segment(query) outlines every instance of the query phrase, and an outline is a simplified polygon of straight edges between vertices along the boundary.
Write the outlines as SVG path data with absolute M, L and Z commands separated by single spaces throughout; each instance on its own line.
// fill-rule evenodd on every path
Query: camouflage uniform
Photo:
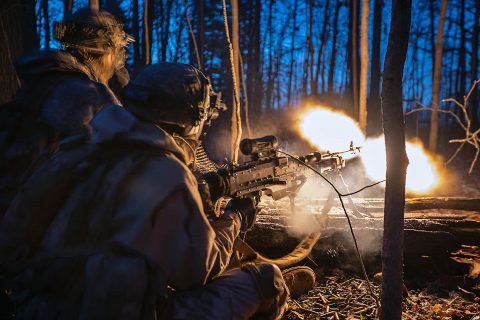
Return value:
M 18 319 L 247 319 L 262 310 L 264 318 L 277 319 L 282 315 L 288 293 L 280 271 L 276 266 L 265 264 L 252 264 L 239 269 L 227 270 L 234 242 L 240 231 L 241 217 L 236 211 L 228 211 L 211 226 L 204 214 L 196 180 L 187 166 L 193 159 L 191 148 L 187 148 L 155 124 L 140 121 L 123 108 L 110 106 L 99 112 L 91 123 L 93 131 L 91 144 L 110 160 L 105 163 L 102 157 L 95 161 L 94 167 L 75 188 L 50 225 L 43 239 L 40 252 L 35 257 L 36 263 L 24 272 L 26 286 L 15 293 Z M 0 245 L 5 245 L 9 231 L 13 240 L 19 233 L 15 231 L 22 222 L 16 220 L 15 213 L 9 210 L 0 229 Z M 61 152 L 52 159 L 52 165 L 63 162 L 76 153 L 79 147 L 72 147 Z
M 9 128 L 2 128 L 5 132 L 0 133 L 0 218 L 8 207 L 26 170 L 43 151 L 51 151 L 56 149 L 60 140 L 71 135 L 88 134 L 90 130 L 88 124 L 95 113 L 108 104 L 121 104 L 110 88 L 99 82 L 96 73 L 76 53 L 77 48 L 64 43 L 64 50 L 54 51 L 41 51 L 19 58 L 16 64 L 16 71 L 21 83 L 21 87 L 10 105 L 13 116 L 8 120 L 3 118 L 2 123 L 9 121 L 14 124 Z M 71 42 L 84 43 L 94 46 L 93 41 L 99 36 L 74 33 L 78 38 L 71 37 L 66 39 Z M 71 17 L 72 23 L 77 20 L 92 16 L 96 18 L 96 14 L 84 9 L 79 15 Z M 115 20 L 112 16 L 104 12 L 109 21 Z M 98 45 L 102 45 L 107 40 L 101 40 Z M 127 40 L 123 45 L 129 44 Z M 70 33 L 64 32 L 64 36 Z

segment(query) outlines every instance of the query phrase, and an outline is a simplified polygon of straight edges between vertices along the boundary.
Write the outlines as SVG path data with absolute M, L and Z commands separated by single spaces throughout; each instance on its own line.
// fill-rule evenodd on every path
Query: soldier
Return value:
M 123 31 L 122 24 L 112 15 L 106 11 L 83 8 L 55 26 L 54 37 L 61 42 L 61 49 L 56 51 L 42 51 L 20 58 L 16 64 L 16 70 L 21 83 L 21 87 L 11 103 L 2 109 L 0 140 L 0 219 L 15 193 L 20 179 L 27 169 L 43 150 L 51 151 L 56 149 L 58 141 L 68 136 L 90 132 L 88 124 L 94 114 L 109 103 L 120 104 L 118 99 L 108 86 L 108 82 L 116 73 L 121 75 L 124 82 L 129 80 L 125 76 L 125 48 L 133 39 Z
M 255 315 L 268 319 L 279 319 L 285 310 L 288 290 L 278 267 L 264 263 L 252 263 L 236 269 L 228 269 L 234 241 L 241 231 L 251 227 L 255 222 L 257 208 L 255 199 L 232 199 L 222 216 L 210 224 L 203 210 L 196 180 L 187 166 L 192 162 L 203 128 L 215 114 L 216 106 L 209 103 L 212 92 L 208 79 L 195 67 L 177 63 L 163 63 L 147 66 L 126 89 L 125 108 L 109 106 L 100 111 L 91 122 L 93 130 L 91 141 L 71 139 L 61 144 L 60 152 L 39 168 L 22 187 L 0 226 L 0 265 L 8 272 L 17 272 L 15 279 L 21 279 L 14 294 L 17 310 L 17 319 L 247 319 Z M 29 216 L 35 216 L 37 221 L 33 224 Z

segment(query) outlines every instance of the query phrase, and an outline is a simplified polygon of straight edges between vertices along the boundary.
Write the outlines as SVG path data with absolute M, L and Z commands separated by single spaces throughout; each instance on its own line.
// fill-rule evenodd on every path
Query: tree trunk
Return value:
M 2 0 L 0 3 L 0 42 L 2 45 L 0 52 L 0 88 L 2 88 L 0 92 L 0 103 L 5 103 L 10 101 L 20 84 L 14 69 L 13 62 L 21 55 L 32 51 L 38 47 L 38 42 L 36 30 L 35 0 Z
M 370 93 L 368 107 L 368 134 L 375 136 L 381 133 L 382 129 L 381 128 L 380 83 L 381 75 L 380 65 L 381 53 L 380 51 L 381 47 L 382 21 L 382 16 L 383 0 L 374 0 L 374 14 L 373 27 L 372 50 L 371 66 L 370 87 Z
M 321 66 L 323 61 L 322 62 L 323 53 L 327 36 L 328 17 L 330 0 L 326 0 L 324 11 L 322 31 L 321 30 L 320 41 L 320 46 L 318 50 L 317 59 L 317 65 L 315 75 L 315 82 L 317 85 L 315 88 L 314 95 L 318 94 L 318 86 L 320 71 Z M 324 86 L 323 82 L 324 83 L 325 82 L 323 76 L 322 79 L 322 90 Z M 337 1 L 337 7 L 341 4 Z M 334 32 L 334 37 L 336 36 L 336 32 Z M 336 25 L 337 24 L 334 24 L 334 29 Z
M 430 131 L 429 142 L 429 148 L 432 153 L 435 153 L 437 148 L 438 132 L 438 106 L 440 91 L 441 65 L 442 66 L 443 38 L 444 26 L 447 4 L 447 0 L 442 0 L 441 8 L 438 25 L 435 48 L 435 60 L 433 78 L 432 96 L 431 105 L 432 110 L 431 115 Z
M 254 31 L 255 29 L 254 48 L 255 48 L 253 61 L 254 77 L 254 91 L 253 100 L 254 108 L 257 112 L 257 115 L 260 116 L 262 112 L 263 86 L 262 58 L 261 43 L 261 20 L 262 4 L 261 0 L 255 0 L 255 6 Z
M 338 21 L 339 11 L 341 6 L 341 2 L 337 1 L 334 14 L 333 29 L 332 50 L 329 68 L 328 77 L 328 86 L 327 93 L 332 94 L 334 90 L 333 85 L 334 87 L 334 76 L 336 65 L 336 59 L 337 39 Z
M 245 10 L 245 14 L 243 18 L 245 25 L 244 30 L 245 36 L 241 38 L 244 42 L 243 43 L 246 50 L 246 54 L 245 58 L 246 64 L 246 77 L 247 95 L 249 99 L 250 115 L 254 126 L 261 113 L 262 91 L 262 72 L 260 60 L 261 60 L 261 31 L 260 27 L 261 11 L 261 0 L 256 0 L 254 1 L 247 1 L 247 5 L 242 5 L 241 8 Z
M 175 39 L 177 44 L 180 43 L 183 32 L 183 30 L 185 26 L 185 18 L 181 16 L 180 17 L 178 23 L 178 28 L 177 30 Z M 176 63 L 177 62 L 178 62 L 180 54 L 180 46 L 176 45 L 175 48 L 175 50 L 173 54 L 172 62 Z
M 167 51 L 170 33 L 170 29 L 172 20 L 171 12 L 172 14 L 172 1 L 167 1 L 166 9 L 166 13 L 165 24 L 163 29 L 162 44 L 162 61 L 167 61 Z M 203 49 L 202 52 L 203 54 Z
M 435 18 L 434 1 L 436 0 L 429 0 L 429 4 L 430 24 L 430 33 L 431 55 L 432 53 L 431 61 L 432 67 L 431 65 L 432 75 L 431 73 L 432 81 L 432 85 L 433 83 L 435 64 Z
M 368 36 L 369 15 L 370 1 L 368 0 L 363 0 L 362 3 L 361 30 L 361 71 L 360 84 L 359 107 L 359 125 L 361 130 L 366 134 L 367 128 L 367 91 L 368 73 L 369 59 Z
M 460 0 L 460 12 L 458 24 L 460 29 L 460 39 L 458 57 L 458 67 L 459 85 L 456 96 L 457 96 L 459 101 L 462 101 L 463 97 L 467 92 L 466 91 L 466 58 L 466 29 L 464 25 L 465 17 L 465 0 Z
M 199 38 L 198 45 L 200 61 L 200 64 L 203 68 L 205 63 L 204 60 L 205 36 L 205 5 L 204 0 L 199 0 L 197 6 L 198 4 L 198 24 L 199 28 L 198 37 Z M 234 51 L 235 49 L 235 38 L 234 41 Z M 235 34 L 234 30 L 231 31 Z M 235 26 L 232 26 L 232 30 L 233 28 Z M 236 62 L 237 60 L 238 62 L 238 56 L 237 58 Z
M 470 77 L 472 82 L 479 79 L 478 70 L 478 50 L 479 42 L 478 44 L 480 21 L 480 1 L 475 1 L 475 11 L 473 28 L 472 35 L 472 51 L 470 72 L 471 72 Z M 479 108 L 478 100 L 478 89 L 476 88 L 472 93 L 470 100 L 469 113 L 469 117 L 472 122 L 472 127 L 475 131 L 479 126 L 479 121 L 477 113 Z
M 281 90 L 281 78 L 280 80 L 282 61 L 284 60 L 283 49 L 282 45 L 284 42 L 287 29 L 289 24 L 288 20 L 286 20 L 280 32 L 277 37 L 277 43 L 276 47 L 279 49 L 275 53 L 275 66 L 273 74 L 273 79 L 275 79 L 275 92 L 276 108 L 279 109 L 282 97 Z
M 48 49 L 50 48 L 50 25 L 49 8 L 49 4 L 48 0 L 42 0 L 41 6 L 42 4 L 42 10 L 44 17 L 44 22 L 45 44 L 45 48 Z
M 267 25 L 267 34 L 269 35 L 268 46 L 268 51 L 269 51 L 268 55 L 269 59 L 268 58 L 267 75 L 267 81 L 265 97 L 266 104 L 265 107 L 266 113 L 268 114 L 272 108 L 271 103 L 272 105 L 272 98 L 274 81 L 273 76 L 273 42 L 272 38 L 273 38 L 272 26 L 273 12 L 273 8 L 274 0 L 270 0 L 269 5 Z
M 232 68 L 232 76 L 234 79 L 232 87 L 234 91 L 234 98 L 236 95 L 239 99 L 239 58 L 239 23 L 238 0 L 230 0 L 230 2 L 232 13 L 232 43 L 233 55 L 231 63 L 233 64 Z M 232 151 L 232 155 L 238 154 L 238 150 L 236 150 L 239 139 L 242 133 L 241 126 L 241 117 L 239 117 L 240 111 L 235 109 L 240 108 L 240 101 L 235 98 L 235 108 L 231 118 L 232 123 L 231 127 L 232 137 L 232 146 L 234 146 Z M 237 161 L 235 156 L 232 161 Z
M 298 0 L 295 0 L 294 3 L 292 15 L 292 27 L 291 36 L 290 61 L 288 77 L 288 84 L 287 101 L 287 105 L 289 108 L 291 103 L 292 87 L 293 75 L 295 60 L 294 61 L 295 49 L 295 45 L 296 23 L 296 19 L 298 4 Z
M 70 14 L 71 14 L 73 6 L 73 0 L 64 0 L 64 17 L 65 17 Z
M 405 132 L 403 115 L 402 80 L 409 38 L 411 10 L 411 0 L 392 0 L 390 31 L 384 65 L 382 88 L 383 127 L 384 127 L 387 163 L 384 218 L 384 231 L 382 257 L 382 290 L 380 320 L 400 320 L 402 313 L 403 256 L 404 240 L 404 221 L 405 187 L 406 172 L 408 161 L 405 149 Z
M 139 0 L 133 0 L 133 5 L 132 12 L 133 16 L 132 21 L 132 25 L 133 35 L 136 40 L 133 45 L 134 45 L 134 64 L 138 64 L 140 61 L 140 41 L 139 20 Z
M 358 0 L 350 0 L 349 19 L 349 40 L 347 54 L 349 67 L 348 68 L 350 72 L 350 91 L 352 99 L 352 113 L 356 118 L 358 115 L 358 40 L 357 32 L 358 28 Z
M 144 0 L 143 24 L 142 45 L 143 43 L 143 57 L 142 62 L 146 65 L 151 64 L 151 48 L 152 42 L 153 16 L 154 12 L 153 11 L 154 7 L 153 6 L 153 0 Z
M 317 85 L 314 78 L 313 71 L 314 61 L 313 52 L 314 54 L 313 47 L 313 16 L 314 0 L 309 0 L 309 26 L 308 47 L 308 62 L 309 66 L 310 88 L 310 93 L 312 93 L 316 91 L 316 87 Z
M 405 224 L 404 263 L 406 271 L 431 273 L 427 266 L 442 269 L 443 265 L 452 266 L 452 254 L 464 246 L 476 246 L 478 242 L 478 230 L 480 226 L 480 219 L 476 213 L 480 207 L 480 199 L 454 198 L 414 198 L 406 200 L 405 215 Z M 259 205 L 259 217 L 254 227 L 247 235 L 247 242 L 254 248 L 267 254 L 291 251 L 298 243 L 298 233 L 306 233 L 305 226 L 311 232 L 321 231 L 322 237 L 314 247 L 311 258 L 326 268 L 344 267 L 350 268 L 355 251 L 346 219 L 342 214 L 330 214 L 328 224 L 325 230 L 318 222 L 325 204 L 325 199 L 295 198 L 296 213 L 292 215 L 288 208 L 290 207 L 289 198 L 274 201 L 267 197 L 262 199 Z M 354 219 L 353 226 L 367 270 L 377 272 L 381 249 L 384 215 L 384 199 L 365 199 L 356 203 L 359 210 L 367 210 L 374 218 Z M 340 201 L 336 200 L 332 203 L 335 208 L 340 208 Z M 332 257 L 331 252 L 337 252 Z M 359 267 L 355 266 L 359 272 Z

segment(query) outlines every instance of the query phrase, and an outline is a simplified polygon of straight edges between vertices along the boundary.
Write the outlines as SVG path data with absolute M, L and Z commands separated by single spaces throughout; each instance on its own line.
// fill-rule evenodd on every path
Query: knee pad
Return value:
M 280 269 L 276 265 L 262 262 L 263 263 L 250 263 L 243 266 L 240 268 L 244 271 L 247 272 L 254 277 L 257 289 L 263 299 L 267 300 L 275 298 L 286 293 L 288 294 L 288 290 L 286 286 Z

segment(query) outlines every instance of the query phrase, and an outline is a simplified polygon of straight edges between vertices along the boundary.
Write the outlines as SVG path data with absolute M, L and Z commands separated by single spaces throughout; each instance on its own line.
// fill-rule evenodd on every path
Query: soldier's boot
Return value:
M 286 284 L 290 292 L 290 296 L 293 298 L 297 298 L 302 295 L 306 293 L 313 288 L 316 280 L 315 272 L 311 268 L 304 266 L 296 266 L 298 267 L 293 267 L 283 270 L 282 274 Z

